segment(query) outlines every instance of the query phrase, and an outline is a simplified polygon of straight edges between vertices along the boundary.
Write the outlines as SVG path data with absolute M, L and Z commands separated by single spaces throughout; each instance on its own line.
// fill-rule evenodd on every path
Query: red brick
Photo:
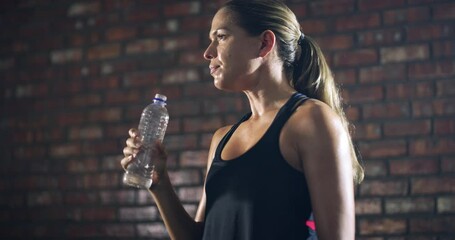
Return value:
M 184 204 L 183 206 L 184 208 L 191 217 L 194 218 L 196 214 L 198 206 L 198 204 Z
M 110 108 L 93 110 L 88 112 L 88 121 L 91 122 L 101 123 L 106 122 L 114 122 L 120 120 L 122 117 L 122 112 L 120 108 L 117 108 L 114 107 Z
M 202 186 L 197 186 L 199 187 L 188 187 L 180 188 L 178 191 L 178 195 L 180 199 L 184 199 L 187 201 L 199 202 L 201 198 L 202 194 L 204 190 Z
M 199 167 L 203 168 L 207 166 L 208 152 L 208 150 L 204 150 L 200 151 L 185 151 L 180 154 L 179 162 L 182 167 Z
M 427 135 L 430 133 L 431 129 L 431 122 L 428 120 L 411 120 L 413 121 L 409 121 L 403 122 L 404 121 L 396 122 L 386 122 L 383 127 L 384 129 L 384 133 L 386 137 L 391 136 L 391 137 L 396 136 L 410 136 Z
M 371 28 L 378 27 L 380 24 L 380 18 L 379 14 L 374 13 L 371 13 L 367 14 L 361 14 L 341 17 L 335 20 L 335 26 L 336 30 L 340 32 L 347 31 L 358 30 L 367 28 Z
M 82 220 L 91 221 L 112 221 L 116 219 L 116 211 L 118 211 L 114 208 L 98 207 L 100 208 L 91 208 L 83 209 L 81 210 Z
M 377 124 L 371 124 L 373 123 L 367 124 L 361 124 L 359 123 L 355 125 L 354 136 L 352 137 L 356 140 L 375 139 L 379 139 L 381 136 L 381 126 Z
M 207 16 L 203 15 L 205 16 L 194 16 L 183 18 L 181 22 L 180 21 L 181 29 L 188 31 L 196 31 L 194 30 L 201 31 L 207 31 L 207 29 L 210 29 L 211 22 L 212 18 L 212 16 Z M 208 37 L 208 32 L 206 32 L 207 35 L 203 35 L 203 39 L 206 36 Z
M 219 116 L 215 116 L 213 117 L 204 117 L 188 118 L 184 119 L 183 124 L 183 128 L 184 132 L 213 132 L 219 128 L 222 127 L 222 121 L 220 117 Z
M 433 217 L 419 218 L 410 219 L 409 228 L 411 233 L 417 233 L 432 234 L 437 233 L 444 234 L 451 234 L 455 233 L 455 217 L 451 216 L 431 216 Z
M 101 189 L 118 188 L 120 182 L 118 173 L 117 172 L 115 173 L 99 173 L 95 174 L 85 175 L 75 180 L 69 180 L 72 182 L 67 182 L 68 186 L 63 186 L 63 188 L 71 188 L 86 189 L 84 190 L 91 189 Z
M 345 35 L 347 34 L 343 35 L 337 35 L 320 37 L 316 38 L 317 42 L 324 51 L 338 50 L 347 49 L 351 48 L 353 45 L 353 37 L 350 35 Z
M 231 98 L 228 97 L 224 98 L 208 99 L 203 101 L 203 113 L 210 114 L 215 114 L 229 112 L 240 113 L 244 112 L 243 103 L 242 99 L 236 98 Z M 234 118 L 238 120 L 239 117 Z
M 409 26 L 407 29 L 407 38 L 410 42 L 419 41 L 424 41 L 428 40 L 439 39 L 454 36 L 455 32 L 454 26 L 452 25 L 448 25 L 442 24 L 438 25 L 434 24 L 429 24 L 425 25 L 422 24 L 414 26 Z
M 437 139 L 418 139 L 411 141 L 410 146 L 409 145 L 410 150 L 409 150 L 411 155 L 419 156 L 428 155 L 433 155 L 444 154 L 455 153 L 455 140 L 448 138 L 443 138 L 441 137 Z
M 181 53 L 179 57 L 179 61 L 181 65 L 201 65 L 208 66 L 209 64 L 209 62 L 208 61 L 204 59 L 202 54 L 203 50 L 200 50 L 196 51 L 186 51 Z
M 362 66 L 377 63 L 379 58 L 376 50 L 372 49 L 362 49 L 360 50 L 356 50 L 343 52 L 339 52 L 334 55 L 334 65 L 337 67 L 345 67 Z
M 90 79 L 88 83 L 87 82 L 89 90 L 97 90 L 114 89 L 118 88 L 120 85 L 120 80 L 118 76 L 110 76 L 106 77 L 103 77 Z
M 141 96 L 137 90 L 132 90 L 134 91 L 122 91 L 124 92 L 117 91 L 113 91 L 107 92 L 107 93 L 105 97 L 105 102 L 108 104 L 114 104 L 119 103 L 123 104 L 128 103 L 139 103 L 141 100 Z
M 171 51 L 187 49 L 191 49 L 198 48 L 200 45 L 200 37 L 196 35 L 186 35 L 188 36 L 184 36 L 169 38 L 167 38 L 163 40 L 163 49 L 166 51 Z
M 455 94 L 455 78 L 451 80 L 436 81 L 436 96 L 454 96 Z
M 90 127 L 73 127 L 70 129 L 69 136 L 70 139 L 99 139 L 103 137 L 103 131 L 101 128 L 101 127 L 96 126 L 92 126 Z
M 206 81 L 202 82 L 196 82 L 189 85 L 185 87 L 184 92 L 184 96 L 189 97 L 210 97 L 221 96 L 226 93 L 223 92 L 214 87 L 214 85 L 212 81 Z
M 442 171 L 443 172 L 455 172 L 455 158 L 453 157 L 446 157 L 442 159 L 441 167 Z
M 333 72 L 334 77 L 336 82 L 339 83 L 344 86 L 347 85 L 355 84 L 356 83 L 358 78 L 357 75 L 356 71 L 351 69 L 347 69 L 349 70 L 337 70 Z
M 79 155 L 81 150 L 81 146 L 78 144 L 54 144 L 56 145 L 52 145 L 50 149 L 50 155 L 55 158 L 61 158 L 66 157 L 75 156 Z
M 439 164 L 437 160 L 429 158 L 431 159 L 416 159 L 396 160 L 392 160 L 389 162 L 390 172 L 391 175 L 410 175 L 427 174 L 431 174 L 438 173 L 439 169 Z
M 169 237 L 165 227 L 162 223 L 154 223 L 148 224 L 144 223 L 142 224 L 138 224 L 136 228 L 137 233 L 140 237 L 144 237 L 163 238 Z
M 412 83 L 406 82 L 408 83 L 402 83 L 390 85 L 386 85 L 386 99 L 411 99 L 429 97 L 434 97 L 435 88 L 433 82 L 422 82 Z
M 385 45 L 395 44 L 404 42 L 405 38 L 405 34 L 402 29 L 396 28 L 392 28 L 392 29 L 370 30 L 358 33 L 357 34 L 357 38 L 361 46 L 378 46 L 382 47 Z
M 81 61 L 82 57 L 82 50 L 80 49 L 67 49 L 65 50 L 56 50 L 51 52 L 50 54 L 51 62 L 55 64 L 60 64 L 70 62 L 74 62 Z
M 62 203 L 63 202 L 63 198 L 61 193 L 57 192 L 45 191 L 41 191 L 39 192 L 28 193 L 27 196 L 27 205 L 30 206 L 47 206 L 58 205 Z
M 107 28 L 105 35 L 107 40 L 110 41 L 114 41 L 125 40 L 134 38 L 137 34 L 137 30 L 135 28 L 131 27 L 116 27 L 108 29 Z
M 351 0 L 338 0 L 335 5 L 333 2 L 327 1 L 323 1 L 311 2 L 310 5 L 310 11 L 309 11 L 312 15 L 319 16 L 335 15 L 342 14 L 351 13 L 354 11 L 355 7 L 355 1 Z M 298 16 L 304 16 L 307 14 L 302 14 Z
M 98 13 L 100 10 L 100 2 L 98 2 L 94 1 L 96 2 L 81 3 L 83 2 L 75 3 L 74 3 L 69 7 L 68 12 L 68 16 L 72 17 L 73 16 L 90 15 Z
M 158 74 L 155 72 L 149 71 L 145 71 L 147 72 L 138 72 L 130 73 L 125 76 L 123 80 L 123 86 L 128 87 L 144 87 L 151 86 L 155 85 L 158 81 Z
M 95 158 L 86 158 L 84 159 L 72 159 L 67 161 L 66 166 L 67 171 L 73 173 L 83 173 L 94 172 L 98 170 L 99 170 L 98 164 L 98 160 Z
M 377 83 L 387 81 L 396 80 L 400 81 L 406 79 L 406 66 L 403 64 L 394 64 L 392 65 L 386 65 L 376 66 L 370 67 L 360 68 L 359 75 L 359 81 L 362 83 Z
M 435 119 L 433 125 L 434 123 L 434 133 L 438 135 L 452 135 L 452 137 L 455 133 L 455 119 Z
M 164 10 L 164 15 L 168 17 L 173 16 L 181 16 L 181 15 L 185 16 L 199 13 L 200 11 L 200 2 L 195 1 L 191 1 L 191 2 L 178 3 L 170 4 L 165 5 Z
M 435 207 L 435 201 L 431 198 L 398 198 L 396 199 L 387 199 L 385 202 L 385 212 L 388 214 L 402 214 L 423 213 L 432 213 Z
M 437 209 L 438 213 L 455 213 L 455 197 L 453 196 L 442 196 L 437 198 Z
M 367 143 L 363 143 L 359 144 L 360 151 L 365 158 L 375 158 L 394 157 L 401 156 L 405 155 L 407 151 L 407 147 L 405 142 L 404 141 L 396 140 L 391 140 L 387 141 L 380 141 Z
M 119 204 L 126 205 L 135 203 L 135 199 L 136 191 L 138 191 L 132 188 L 130 189 L 132 190 L 115 190 L 103 191 L 99 192 L 99 196 L 101 204 Z
M 442 41 L 436 42 L 435 40 L 432 44 L 432 48 L 433 56 L 437 58 L 440 57 L 446 57 L 455 56 L 455 44 L 454 42 L 449 40 L 450 41 Z
M 209 133 L 211 134 L 202 134 L 200 142 L 200 147 L 204 149 L 207 149 L 207 151 L 205 152 L 209 153 L 207 152 L 210 147 L 213 136 L 213 133 Z
M 84 193 L 78 192 L 69 192 L 64 195 L 65 203 L 65 204 L 70 205 L 83 205 L 98 204 L 99 200 L 98 193 L 90 193 L 82 192 Z
M 360 219 L 359 222 L 359 233 L 363 235 L 378 234 L 402 234 L 406 232 L 406 220 L 399 219 L 385 218 L 377 218 L 375 219 Z
M 385 12 L 383 17 L 386 24 L 391 25 L 420 22 L 427 21 L 430 19 L 430 9 L 427 7 L 412 7 L 410 8 L 394 10 L 390 10 Z
M 412 105 L 413 114 L 415 117 L 428 116 L 452 116 L 455 112 L 454 104 L 455 100 L 453 99 L 435 99 L 437 100 L 419 101 L 413 102 Z
M 454 19 L 455 17 L 455 5 L 452 1 L 452 3 L 440 4 L 435 4 L 433 7 L 433 12 L 434 18 L 439 20 L 444 19 Z
M 350 89 L 344 88 L 342 94 L 343 98 L 347 102 L 351 104 L 353 103 L 357 103 L 376 102 L 382 99 L 384 95 L 382 86 L 362 86 L 356 88 Z
M 364 168 L 365 174 L 367 177 L 372 177 L 383 176 L 387 175 L 387 167 L 385 161 L 379 161 L 369 160 L 362 163 L 364 164 Z
M 368 198 L 366 199 L 360 199 L 356 200 L 355 205 L 355 209 L 356 215 L 364 215 L 377 214 L 381 214 L 382 212 L 382 206 L 381 199 L 377 198 L 373 198 L 373 199 Z
M 160 46 L 160 41 L 156 39 L 152 38 L 148 38 L 150 39 L 141 39 L 133 41 L 128 43 L 126 47 L 126 53 L 129 54 L 139 54 L 155 52 L 159 50 Z
M 194 149 L 199 146 L 197 146 L 197 136 L 193 134 L 187 134 L 183 135 L 173 135 L 167 136 L 164 140 L 165 145 L 166 145 L 168 150 L 170 151 L 175 150 L 173 151 L 180 150 L 189 150 Z
M 360 195 L 363 196 L 403 196 L 407 194 L 408 190 L 408 184 L 406 180 L 365 180 L 360 186 Z
M 362 11 L 379 10 L 393 8 L 397 8 L 402 6 L 405 4 L 405 0 L 360 0 L 359 3 L 359 9 Z
M 9 69 L 14 67 L 16 63 L 15 58 L 14 58 L 10 57 L 12 58 L 0 59 L 0 70 L 4 70 Z
M 162 80 L 164 84 L 179 84 L 199 81 L 201 78 L 199 72 L 194 69 L 185 69 L 180 68 L 171 70 L 165 72 L 163 76 L 163 80 Z
M 152 206 L 149 206 L 145 207 L 130 207 L 120 208 L 119 211 L 119 216 L 120 220 L 124 220 L 129 221 L 134 220 L 138 221 L 143 220 L 151 221 L 149 220 L 155 220 L 159 218 L 159 213 L 156 207 Z
M 189 100 L 191 101 L 177 102 L 173 103 L 175 104 L 170 104 L 168 105 L 168 109 L 170 116 L 178 117 L 187 116 L 197 116 L 201 114 L 201 108 L 200 104 L 196 101 L 193 101 Z
M 98 94 L 80 94 L 82 95 L 77 95 L 73 97 L 71 97 L 68 101 L 67 106 L 70 106 L 76 109 L 77 108 L 79 108 L 84 107 L 82 108 L 93 106 L 99 106 L 102 100 L 100 95 Z
M 113 140 L 107 140 L 101 142 L 95 141 L 97 142 L 93 141 L 90 143 L 84 143 L 80 154 L 83 155 L 85 154 L 89 155 L 102 154 L 114 154 L 119 152 L 119 150 L 116 144 L 117 142 Z
M 406 45 L 408 46 L 381 48 L 380 51 L 380 55 L 381 63 L 386 64 L 384 63 L 399 62 L 406 62 L 411 61 L 428 59 L 430 54 L 429 51 L 429 47 L 426 45 Z
M 106 224 L 102 227 L 104 231 L 106 236 L 114 237 L 118 238 L 125 237 L 133 238 L 136 236 L 135 233 L 134 226 L 131 224 L 126 224 L 123 223 L 119 224 Z
M 98 60 L 114 58 L 119 56 L 120 54 L 120 45 L 118 44 L 105 44 L 107 45 L 102 45 L 94 47 L 89 48 L 88 51 L 87 56 L 88 60 Z
M 411 184 L 411 193 L 414 194 L 449 194 L 455 192 L 455 177 L 451 176 L 446 177 L 442 176 L 440 177 L 432 177 L 418 178 L 412 179 Z
M 306 34 L 311 35 L 315 35 L 328 32 L 329 27 L 329 23 L 325 20 L 307 19 L 300 22 L 301 28 L 302 31 Z
M 201 179 L 201 175 L 199 171 L 197 170 L 178 170 L 176 171 L 170 171 L 169 174 L 171 181 L 173 185 L 174 186 L 178 187 L 183 185 L 184 186 L 193 185 L 202 183 Z
M 146 22 L 148 21 L 157 19 L 160 15 L 159 8 L 155 7 L 148 7 L 146 8 L 135 8 L 127 12 L 125 17 L 128 22 Z

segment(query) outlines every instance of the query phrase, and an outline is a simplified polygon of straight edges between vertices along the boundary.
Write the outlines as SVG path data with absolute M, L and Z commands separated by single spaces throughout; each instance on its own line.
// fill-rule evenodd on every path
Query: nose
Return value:
M 210 60 L 214 58 L 216 58 L 216 48 L 214 46 L 213 42 L 211 42 L 205 51 L 203 55 L 206 60 Z

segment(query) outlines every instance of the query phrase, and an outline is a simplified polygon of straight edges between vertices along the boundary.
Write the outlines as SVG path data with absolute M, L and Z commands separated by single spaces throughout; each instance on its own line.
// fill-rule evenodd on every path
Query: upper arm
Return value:
M 217 130 L 213 135 L 209 151 L 206 172 L 206 177 L 208 173 L 215 154 L 215 151 L 221 139 L 229 129 L 229 126 L 227 126 Z M 196 223 L 197 222 L 204 222 L 205 218 L 206 199 L 205 188 L 205 179 L 204 181 L 204 190 L 200 201 L 198 207 L 195 218 Z
M 297 149 L 298 153 L 308 185 L 319 239 L 354 239 L 355 224 L 354 196 L 352 166 L 352 159 L 348 135 L 339 118 L 329 107 L 320 104 L 312 104 L 305 112 L 304 119 L 296 132 L 297 136 Z

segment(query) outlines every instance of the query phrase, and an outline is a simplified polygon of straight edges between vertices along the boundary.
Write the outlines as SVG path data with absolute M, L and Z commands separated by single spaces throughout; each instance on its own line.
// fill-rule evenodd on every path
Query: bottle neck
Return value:
M 153 103 L 158 105 L 165 106 L 166 105 L 166 101 L 162 101 L 164 100 L 158 98 L 154 98 L 153 101 Z

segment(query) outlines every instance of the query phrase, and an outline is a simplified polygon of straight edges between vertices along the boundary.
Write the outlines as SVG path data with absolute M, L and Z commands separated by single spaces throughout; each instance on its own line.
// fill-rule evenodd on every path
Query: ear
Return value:
M 260 57 L 264 57 L 268 55 L 273 49 L 275 45 L 276 41 L 276 38 L 274 33 L 270 30 L 265 30 L 260 36 L 261 42 L 261 46 L 259 51 L 259 55 Z

